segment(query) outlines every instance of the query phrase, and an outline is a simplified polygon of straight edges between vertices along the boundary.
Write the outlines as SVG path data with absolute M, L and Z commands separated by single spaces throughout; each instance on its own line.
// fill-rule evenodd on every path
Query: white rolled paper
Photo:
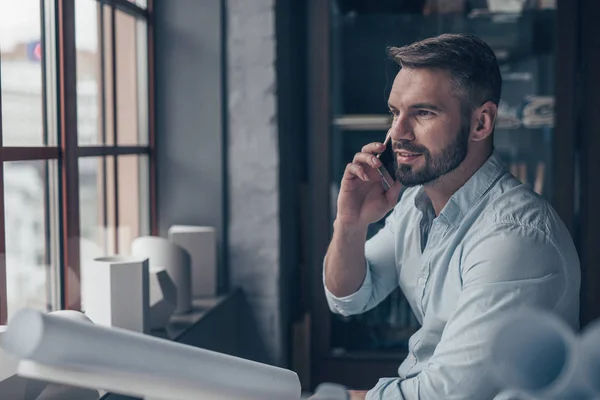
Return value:
M 527 392 L 523 392 L 516 390 L 508 390 L 500 393 L 495 397 L 494 396 L 494 400 L 542 400 L 525 393 Z
M 73 310 L 54 310 L 56 311 L 51 311 L 49 314 L 63 318 L 67 318 L 76 321 L 93 324 L 93 321 L 87 316 L 83 313 L 79 311 Z
M 174 314 L 184 314 L 191 311 L 191 262 L 189 254 L 181 247 L 161 237 L 145 236 L 137 238 L 133 241 L 131 251 L 132 255 L 140 257 L 149 258 L 150 268 L 158 268 L 162 267 L 166 269 L 177 289 L 177 305 Z
M 47 381 L 43 379 L 27 379 L 28 377 L 18 376 L 19 360 L 12 355 L 2 350 L 2 337 L 6 330 L 6 326 L 0 326 L 0 398 L 12 399 L 35 400 L 44 392 L 47 386 Z M 69 318 L 73 320 L 91 324 L 92 323 L 83 313 L 72 310 L 58 310 L 50 312 L 50 314 L 61 318 Z M 82 398 L 79 395 L 77 399 Z M 59 398 L 63 399 L 64 395 Z
M 595 399 L 600 399 L 600 320 L 598 320 L 586 327 L 582 332 L 580 338 L 580 360 L 579 362 L 581 366 L 580 371 L 582 378 L 590 387 L 594 393 Z
M 215 228 L 206 226 L 196 226 L 174 225 L 169 228 L 168 233 L 169 240 L 185 249 L 190 255 L 191 261 L 192 297 L 209 297 L 217 295 L 217 255 L 216 232 Z
M 489 366 L 492 374 L 502 389 L 518 392 L 527 398 L 544 399 L 565 399 L 586 398 L 590 394 L 589 389 L 583 382 L 579 373 L 580 368 L 578 364 L 579 349 L 575 334 L 567 324 L 554 315 L 542 310 L 527 310 L 517 312 L 509 318 L 494 336 L 491 345 Z
M 43 368 L 55 366 L 61 371 L 93 370 L 96 377 L 104 375 L 117 380 L 119 376 L 136 377 L 121 384 L 139 388 L 146 383 L 156 390 L 168 390 L 172 395 L 165 398 L 177 399 L 208 398 L 217 400 L 300 400 L 301 390 L 298 376 L 292 371 L 169 341 L 121 329 L 96 326 L 53 316 L 31 309 L 24 309 L 15 314 L 11 320 L 2 344 L 5 350 L 20 359 L 33 361 Z M 67 380 L 70 374 L 64 373 Z M 132 389 L 129 393 L 137 393 Z

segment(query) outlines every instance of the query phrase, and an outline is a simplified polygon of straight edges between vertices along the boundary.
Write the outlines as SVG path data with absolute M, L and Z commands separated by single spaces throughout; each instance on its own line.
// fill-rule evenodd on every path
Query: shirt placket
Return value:
M 436 247 L 438 229 L 437 218 L 432 223 L 430 228 L 426 247 L 422 255 L 422 260 L 421 269 L 417 281 L 417 294 L 416 299 L 419 299 L 417 303 L 421 314 L 424 318 L 425 312 L 424 301 L 427 285 L 431 270 L 431 252 L 429 249 Z
M 435 248 L 436 234 L 436 220 L 434 220 L 429 229 L 429 233 L 426 246 L 422 254 L 421 259 L 422 260 L 420 272 L 417 279 L 416 290 L 416 304 L 423 319 L 425 314 L 423 301 L 430 273 L 431 257 L 431 251 L 427 249 Z M 412 361 L 411 365 L 407 369 L 407 375 L 416 366 L 419 361 L 416 356 L 416 350 L 419 348 L 420 338 L 415 341 L 415 342 L 411 349 L 409 349 L 409 357 Z

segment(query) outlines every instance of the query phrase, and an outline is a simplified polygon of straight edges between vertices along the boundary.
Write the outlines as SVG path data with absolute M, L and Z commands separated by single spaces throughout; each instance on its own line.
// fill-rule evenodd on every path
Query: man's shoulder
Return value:
M 479 210 L 486 225 L 510 228 L 512 226 L 520 226 L 534 228 L 545 233 L 552 233 L 559 218 L 556 212 L 551 205 L 545 198 L 533 191 L 529 185 L 517 183 L 514 177 L 507 175 L 499 180 L 490 190 L 483 200 Z
M 550 246 L 556 246 L 560 252 L 574 253 L 574 246 L 570 233 L 554 208 L 544 197 L 533 191 L 529 185 L 514 183 L 516 179 L 510 175 L 500 180 L 490 191 L 479 208 L 480 216 L 472 227 L 482 235 L 498 235 L 508 237 L 528 239 L 523 242 L 525 243 L 532 238 L 537 238 L 539 243 L 545 243 Z

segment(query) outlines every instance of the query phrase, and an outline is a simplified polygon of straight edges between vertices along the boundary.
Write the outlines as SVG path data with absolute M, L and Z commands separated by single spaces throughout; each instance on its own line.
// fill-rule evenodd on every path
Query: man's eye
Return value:
M 432 112 L 425 110 L 418 110 L 417 112 L 417 116 L 432 116 L 433 114 Z
M 394 117 L 392 118 L 396 118 L 398 116 L 398 112 L 394 110 L 389 110 L 389 113 Z

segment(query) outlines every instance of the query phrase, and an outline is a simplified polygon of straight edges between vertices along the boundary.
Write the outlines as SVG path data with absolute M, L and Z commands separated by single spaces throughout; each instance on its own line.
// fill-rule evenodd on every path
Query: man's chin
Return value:
M 411 180 L 399 179 L 397 180 L 400 182 L 403 187 L 408 188 L 423 185 L 424 183 L 420 181 Z
M 419 170 L 416 170 L 410 166 L 402 165 L 397 169 L 395 174 L 396 180 L 400 182 L 404 187 L 412 187 L 422 185 L 428 183 L 428 181 Z

